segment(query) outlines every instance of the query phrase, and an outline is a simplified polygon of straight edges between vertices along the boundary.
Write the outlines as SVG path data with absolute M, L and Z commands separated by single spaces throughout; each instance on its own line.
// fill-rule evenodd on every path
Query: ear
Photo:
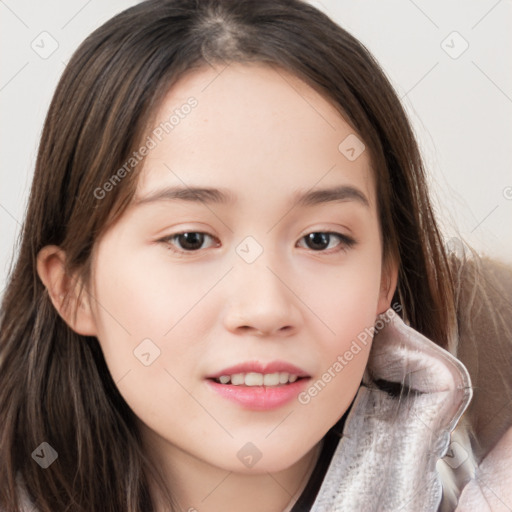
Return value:
M 80 283 L 76 278 L 67 274 L 65 268 L 66 255 L 58 246 L 50 245 L 44 247 L 37 255 L 37 271 L 40 278 L 47 290 L 54 307 L 69 327 L 79 334 L 87 336 L 96 336 L 95 324 L 91 309 L 89 296 L 86 290 L 79 297 Z
M 391 306 L 391 302 L 396 289 L 398 277 L 398 265 L 395 258 L 391 257 L 386 257 L 384 260 L 381 273 L 381 283 L 379 299 L 378 303 L 377 314 L 385 313 Z

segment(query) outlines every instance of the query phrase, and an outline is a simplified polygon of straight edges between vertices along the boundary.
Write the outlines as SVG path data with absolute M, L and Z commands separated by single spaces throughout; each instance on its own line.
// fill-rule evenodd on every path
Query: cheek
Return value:
M 219 270 L 204 269 L 199 273 L 185 270 L 183 266 L 170 264 L 165 258 L 165 250 L 159 260 L 145 261 L 140 251 L 136 257 L 128 251 L 119 251 L 105 243 L 98 255 L 97 261 L 102 262 L 94 267 L 95 318 L 98 338 L 108 367 L 113 379 L 124 398 L 135 413 L 150 422 L 163 414 L 172 405 L 170 398 L 180 405 L 180 410 L 190 418 L 200 417 L 205 414 L 191 399 L 180 383 L 187 385 L 191 370 L 195 368 L 205 349 L 207 324 L 215 318 L 211 301 L 203 300 L 219 278 Z M 205 309 L 208 304 L 208 317 Z
M 321 356 L 321 366 L 315 379 L 302 397 L 302 404 L 309 406 L 312 415 L 321 415 L 333 424 L 345 412 L 358 390 L 369 356 L 377 313 L 380 290 L 381 268 L 379 246 L 370 250 L 358 252 L 357 258 L 347 259 L 346 265 L 340 265 L 335 272 L 323 279 L 319 279 L 314 293 L 309 292 L 310 304 L 314 304 L 314 312 L 322 319 L 324 326 L 316 340 L 316 349 Z
M 340 348 L 339 344 L 355 336 L 367 327 L 373 326 L 377 315 L 381 284 L 381 272 L 380 249 L 377 243 L 362 250 L 353 253 L 349 251 L 341 263 L 319 273 L 317 269 L 313 269 L 309 272 L 310 276 L 309 280 L 303 283 L 301 292 L 316 315 L 325 321 L 326 327 L 326 338 L 331 340 L 331 344 Z
M 359 297 L 353 295 L 349 298 L 338 302 L 339 308 L 333 311 L 330 324 L 335 332 L 317 339 L 317 350 L 321 357 L 321 363 L 318 367 L 318 371 L 305 390 L 298 398 L 298 402 L 307 409 L 307 416 L 315 418 L 329 428 L 346 412 L 357 392 L 366 367 L 371 347 L 375 320 L 375 307 L 361 306 L 366 302 L 358 302 Z
M 209 276 L 189 276 L 177 266 L 168 265 L 164 257 L 159 264 L 143 260 L 140 251 L 136 258 L 127 251 L 115 251 L 105 243 L 96 261 L 102 262 L 94 268 L 95 290 L 94 313 L 98 338 L 108 367 L 113 379 L 126 400 L 136 413 L 143 412 L 143 417 L 156 415 L 163 406 L 167 395 L 180 396 L 183 391 L 177 382 L 182 382 L 186 377 L 187 369 L 193 368 L 200 355 L 202 348 L 203 332 L 206 327 L 206 317 L 197 314 L 201 309 L 200 301 L 218 278 L 210 272 Z M 179 365 L 175 355 L 179 353 Z
M 106 342 L 120 344 L 128 335 L 131 345 L 148 337 L 164 344 L 171 336 L 189 322 L 191 317 L 196 317 L 193 310 L 201 307 L 199 303 L 208 293 L 222 274 L 221 269 L 205 267 L 198 270 L 197 266 L 193 269 L 167 260 L 165 249 L 144 252 L 111 250 L 107 245 L 100 254 L 97 259 L 102 263 L 95 268 L 96 319 L 100 338 Z M 198 319 L 194 318 L 194 326 L 200 326 Z M 153 257 L 156 252 L 158 257 Z

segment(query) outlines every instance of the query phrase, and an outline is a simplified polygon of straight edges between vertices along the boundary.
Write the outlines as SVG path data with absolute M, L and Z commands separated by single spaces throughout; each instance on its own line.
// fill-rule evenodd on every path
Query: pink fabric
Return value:
M 475 477 L 463 489 L 455 512 L 512 512 L 512 426 L 481 463 L 477 469 Z

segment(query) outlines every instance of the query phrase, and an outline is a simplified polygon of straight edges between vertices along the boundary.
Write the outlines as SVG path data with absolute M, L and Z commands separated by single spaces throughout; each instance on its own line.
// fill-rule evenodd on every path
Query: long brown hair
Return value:
M 147 481 L 158 474 L 143 453 L 133 414 L 119 393 L 108 371 L 97 338 L 81 336 L 70 329 L 54 308 L 36 270 L 36 256 L 44 246 L 54 244 L 66 251 L 66 272 L 88 282 L 92 246 L 105 229 L 121 215 L 133 196 L 139 170 L 137 166 L 102 199 L 93 192 L 107 182 L 141 143 L 166 92 L 186 71 L 206 65 L 224 66 L 232 62 L 260 62 L 293 72 L 333 103 L 363 141 L 371 155 L 377 186 L 384 258 L 393 257 L 399 264 L 399 281 L 394 301 L 401 304 L 404 317 L 412 326 L 442 346 L 453 349 L 457 326 L 451 274 L 428 196 L 423 165 L 415 138 L 400 102 L 378 64 L 362 44 L 317 9 L 299 0 L 148 0 L 121 13 L 93 32 L 74 53 L 57 87 L 44 126 L 17 261 L 6 288 L 1 310 L 0 361 L 0 507 L 17 511 L 16 475 L 20 475 L 28 492 L 41 512 L 72 511 L 151 512 L 154 508 Z M 58 451 L 58 460 L 43 472 L 31 458 L 32 451 L 45 441 Z

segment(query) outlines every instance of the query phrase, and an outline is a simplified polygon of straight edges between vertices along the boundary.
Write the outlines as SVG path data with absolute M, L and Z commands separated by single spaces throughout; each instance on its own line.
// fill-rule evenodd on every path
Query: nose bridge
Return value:
M 250 328 L 260 332 L 270 333 L 295 326 L 299 319 L 299 313 L 291 291 L 285 283 L 289 278 L 284 271 L 285 265 L 280 264 L 277 252 L 268 248 L 264 249 L 252 260 L 245 257 L 251 253 L 254 258 L 256 247 L 251 245 L 252 241 L 248 240 L 247 245 L 241 244 L 236 251 L 240 253 L 236 256 L 228 300 L 229 307 L 226 316 L 227 327 L 232 330 L 239 328 Z M 240 247 L 246 251 L 239 252 Z
M 289 300 L 289 291 L 283 283 L 286 277 L 282 275 L 279 266 L 272 265 L 270 259 L 262 257 L 260 260 L 248 265 L 241 262 L 235 267 L 235 278 L 240 280 L 241 289 L 249 301 L 262 299 L 276 301 L 282 301 L 287 304 Z

